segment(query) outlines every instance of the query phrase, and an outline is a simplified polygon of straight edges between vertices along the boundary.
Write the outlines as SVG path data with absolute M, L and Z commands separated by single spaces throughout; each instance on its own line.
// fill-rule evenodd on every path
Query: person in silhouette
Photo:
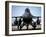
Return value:
M 21 17 L 19 20 L 19 27 L 21 24 Z
M 33 22 L 32 24 L 34 31 L 36 28 L 36 22 Z
M 36 20 L 38 26 L 39 24 L 40 26 L 40 20 L 38 16 L 37 18 L 37 22 Z
M 20 31 L 21 29 L 21 23 L 22 21 L 20 17 L 19 21 Z
M 18 31 L 19 29 L 19 25 L 17 20 L 17 16 L 14 22 L 14 25 L 18 27 Z
M 18 24 L 17 17 L 14 22 L 14 25 L 17 25 Z

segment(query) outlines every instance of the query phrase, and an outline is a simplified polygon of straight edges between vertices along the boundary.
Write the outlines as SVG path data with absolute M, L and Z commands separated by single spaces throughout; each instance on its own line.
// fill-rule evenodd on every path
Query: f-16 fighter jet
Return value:
M 27 8 L 26 7 L 25 12 L 22 16 L 18 16 L 19 18 L 23 18 L 23 23 L 24 22 L 22 26 L 20 22 L 22 22 L 21 20 L 19 23 L 19 24 L 21 27 L 19 28 L 21 28 L 26 24 L 28 30 L 28 25 L 30 24 L 34 27 L 32 24 L 33 20 L 32 18 L 37 18 L 38 19 L 37 23 L 39 24 L 40 24 L 40 22 L 39 18 L 42 18 L 40 16 L 36 17 L 38 16 L 33 16 L 31 13 L 29 8 Z M 15 18 L 14 16 L 13 18 Z M 39 23 L 38 22 L 39 20 Z

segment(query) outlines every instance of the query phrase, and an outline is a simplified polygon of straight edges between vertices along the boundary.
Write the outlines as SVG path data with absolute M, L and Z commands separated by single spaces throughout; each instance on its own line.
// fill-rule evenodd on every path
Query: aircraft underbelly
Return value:
M 30 17 L 27 18 L 23 18 L 23 21 L 28 24 L 28 23 L 32 22 L 32 18 L 28 18 Z

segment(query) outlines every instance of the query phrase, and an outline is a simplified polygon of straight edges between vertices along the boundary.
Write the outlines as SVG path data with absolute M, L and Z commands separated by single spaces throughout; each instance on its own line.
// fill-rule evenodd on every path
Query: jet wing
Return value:
M 41 16 L 32 16 L 32 18 L 41 18 Z
M 21 16 L 16 16 L 18 17 L 13 16 L 12 18 L 24 18 Z
M 18 17 L 13 16 L 12 18 L 25 18 L 27 17 L 20 16 L 16 16 Z M 30 16 L 28 17 L 35 18 L 39 18 L 37 17 L 41 18 L 41 16 L 31 16 L 33 17 Z

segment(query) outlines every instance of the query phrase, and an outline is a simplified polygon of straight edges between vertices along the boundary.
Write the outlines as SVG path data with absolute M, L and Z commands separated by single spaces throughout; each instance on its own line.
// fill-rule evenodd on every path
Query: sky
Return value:
M 24 12 L 25 14 L 25 9 L 28 8 L 30 9 L 30 13 L 34 16 L 41 16 L 41 7 L 29 6 L 20 6 L 12 5 L 12 17 L 17 16 L 23 16 Z M 13 18 L 13 20 L 14 20 L 14 19 Z
M 32 15 L 35 16 L 41 16 L 41 7 L 37 7 L 31 6 L 17 6 L 13 5 L 12 8 L 12 16 L 21 16 L 25 13 L 25 9 L 28 8 L 29 8 Z

